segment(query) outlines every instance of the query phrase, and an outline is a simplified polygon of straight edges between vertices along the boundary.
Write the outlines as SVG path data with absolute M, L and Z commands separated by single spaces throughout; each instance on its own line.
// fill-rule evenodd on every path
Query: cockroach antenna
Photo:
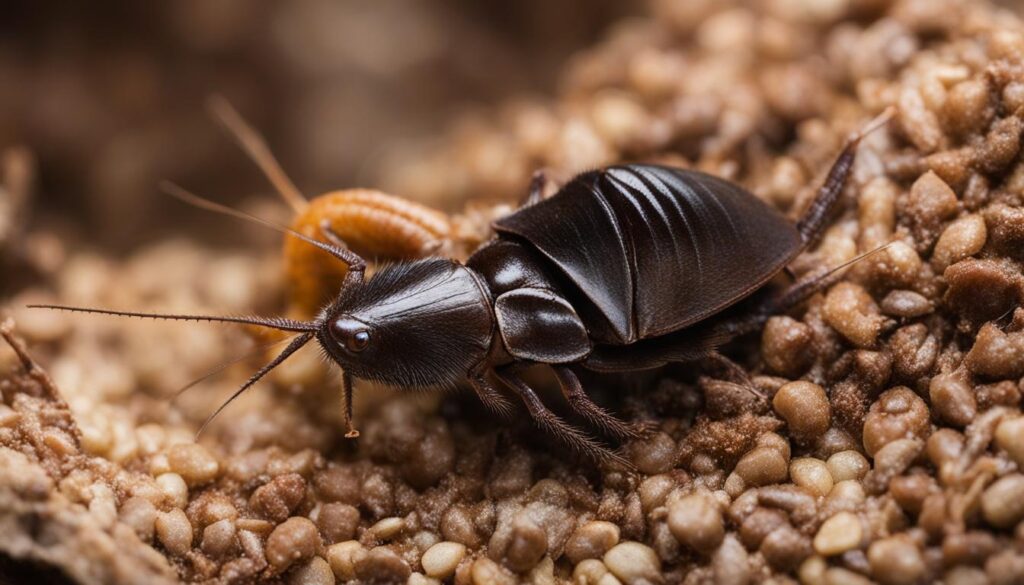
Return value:
M 309 203 L 283 169 L 260 133 L 248 123 L 223 95 L 212 95 L 207 102 L 207 107 L 214 119 L 218 121 L 248 155 L 273 185 L 284 201 L 297 213 L 303 212 Z

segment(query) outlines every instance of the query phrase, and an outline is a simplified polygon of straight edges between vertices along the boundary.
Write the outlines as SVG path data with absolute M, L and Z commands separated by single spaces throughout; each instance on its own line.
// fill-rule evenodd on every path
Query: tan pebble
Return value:
M 875 541 L 869 546 L 867 554 L 873 576 L 876 580 L 885 585 L 912 585 L 920 580 L 926 570 L 926 565 L 919 549 L 909 538 L 895 537 L 891 537 Z
M 191 548 L 193 533 L 193 529 L 183 510 L 176 508 L 169 512 L 159 514 L 155 522 L 155 530 L 157 539 L 172 556 L 184 556 Z
M 184 479 L 178 473 L 164 473 L 156 477 L 156 483 L 168 502 L 173 506 L 180 508 L 184 508 L 188 503 L 189 496 L 188 487 Z
M 772 316 L 765 325 L 761 343 L 762 349 L 762 355 L 766 364 L 772 371 L 788 377 L 797 377 L 801 374 L 812 364 L 814 359 L 813 332 L 809 326 L 788 316 Z
M 602 557 L 608 550 L 619 542 L 620 530 L 618 526 L 610 522 L 604 521 L 589 521 L 578 527 L 570 537 L 565 546 L 565 553 L 570 562 L 576 564 L 586 559 L 597 559 Z
M 866 458 L 860 452 L 852 450 L 846 450 L 835 453 L 829 457 L 826 463 L 832 476 L 833 482 L 839 482 L 847 480 L 859 479 L 863 478 L 870 468 L 870 465 Z
M 127 499 L 122 505 L 119 511 L 119 518 L 121 522 L 133 529 L 139 538 L 146 542 L 150 542 L 154 536 L 155 523 L 158 513 L 156 508 L 151 501 L 143 497 L 136 496 Z
M 824 577 L 824 585 L 874 585 L 872 580 L 856 572 L 840 567 L 831 567 L 826 570 Z
M 824 307 L 824 314 L 827 324 L 856 346 L 863 348 L 869 348 L 875 345 L 885 319 L 880 315 L 878 306 L 863 287 L 849 282 L 842 282 L 834 286 L 827 294 Z
M 691 494 L 672 503 L 669 508 L 667 521 L 669 529 L 678 541 L 691 549 L 701 553 L 709 553 L 719 546 L 725 534 L 724 525 L 722 515 L 716 501 L 709 497 L 702 494 Z
M 334 585 L 335 581 L 335 576 L 329 563 L 321 557 L 317 556 L 295 568 L 289 575 L 288 582 L 291 585 Z
M 266 544 L 266 557 L 271 566 L 278 572 L 282 572 L 297 561 L 312 557 L 320 545 L 320 537 L 315 525 L 309 519 L 302 517 L 292 517 L 276 527 L 269 535 Z
M 859 547 L 861 543 L 863 532 L 861 521 L 855 514 L 848 512 L 840 512 L 826 520 L 819 529 L 813 540 L 813 546 L 816 552 L 824 556 L 834 556 Z
M 456 568 L 465 556 L 467 550 L 464 545 L 454 542 L 444 541 L 431 546 L 423 555 L 421 559 L 421 564 L 426 575 L 438 579 L 445 579 L 454 574 Z
M 575 565 L 573 572 L 573 585 L 597 585 L 601 583 L 603 578 L 607 576 L 611 576 L 603 562 L 597 559 L 586 559 Z
M 932 264 L 938 271 L 942 271 L 949 266 L 981 251 L 985 244 L 987 237 L 986 221 L 978 214 L 970 214 L 958 219 L 946 227 L 939 238 L 932 255 Z
M 1014 378 L 1024 374 L 1024 331 L 1004 332 L 995 322 L 988 322 L 980 329 L 971 348 L 966 357 L 965 364 L 974 373 L 995 378 Z
M 1024 475 L 1016 472 L 999 479 L 986 489 L 981 498 L 981 507 L 984 518 L 990 524 L 998 528 L 1005 528 L 1012 527 L 1024 517 Z
M 269 534 L 274 529 L 275 525 L 272 523 L 262 519 L 250 518 L 238 518 L 236 524 L 240 530 L 243 530 L 264 536 Z
M 515 577 L 502 567 L 490 559 L 483 557 L 474 561 L 471 569 L 472 585 L 513 585 L 518 582 Z
M 833 487 L 833 478 L 826 463 L 816 458 L 807 457 L 794 459 L 790 465 L 790 477 L 795 484 L 806 489 L 814 495 L 819 497 L 827 495 Z
M 812 555 L 803 561 L 797 570 L 797 576 L 801 585 L 825 585 L 825 575 L 828 568 L 828 563 L 823 557 L 816 555 Z
M 366 548 L 360 543 L 354 540 L 350 540 L 332 545 L 327 549 L 327 559 L 336 578 L 343 582 L 353 581 L 356 577 L 355 568 L 357 563 L 366 556 L 367 552 Z
M 783 482 L 788 474 L 788 462 L 784 454 L 777 449 L 769 447 L 762 446 L 755 448 L 744 455 L 736 465 L 735 472 L 743 480 L 746 485 L 761 486 Z
M 104 529 L 108 529 L 113 526 L 117 519 L 117 504 L 115 494 L 107 484 L 97 482 L 90 487 L 89 492 L 90 499 L 88 509 L 95 523 L 100 527 Z
M 10 428 L 16 426 L 21 419 L 21 413 L 14 410 L 5 404 L 0 404 L 0 427 Z
M 844 509 L 850 509 L 855 508 L 864 502 L 866 498 L 866 493 L 862 484 L 859 480 L 850 479 L 835 483 L 827 498 L 827 503 L 835 508 Z
M 1018 467 L 1024 469 L 1024 415 L 1011 418 L 1007 418 L 1000 422 L 996 429 L 995 436 L 996 445 L 1007 453 L 1012 460 L 1017 463 Z
M 163 426 L 154 423 L 150 423 L 139 426 L 135 429 L 135 433 L 139 448 L 140 453 L 144 455 L 153 455 L 160 451 L 165 445 L 166 437 L 166 431 Z
M 237 528 L 233 520 L 229 519 L 223 519 L 210 524 L 203 529 L 200 547 L 206 555 L 215 558 L 226 556 L 235 550 L 237 541 Z
M 250 507 L 262 517 L 275 522 L 282 522 L 288 518 L 306 495 L 306 482 L 301 475 L 294 473 L 285 473 L 275 476 L 267 483 L 257 488 L 252 494 L 249 500 Z
M 505 562 L 508 567 L 517 572 L 526 572 L 535 566 L 548 551 L 548 542 L 547 533 L 539 526 L 531 520 L 525 517 L 519 517 L 513 522 L 511 538 L 505 553 Z
M 353 539 L 359 526 L 360 516 L 358 509 L 350 505 L 333 502 L 321 505 L 319 512 L 316 517 L 316 522 L 321 532 L 329 543 L 341 542 Z
M 656 583 L 662 583 L 661 562 L 656 552 L 646 545 L 632 541 L 626 541 L 615 546 L 604 555 L 603 561 L 610 572 L 627 585 L 639 585 L 645 582 Z
M 734 471 L 727 476 L 724 487 L 724 490 L 730 498 L 736 498 L 743 494 L 747 489 L 747 485 L 744 479 Z
M 929 395 L 933 412 L 939 420 L 955 427 L 965 427 L 973 421 L 977 413 L 977 403 L 972 385 L 968 381 L 964 375 L 954 374 L 941 374 L 932 378 L 929 384 Z
M 172 472 L 180 474 L 189 486 L 197 486 L 210 482 L 217 477 L 219 470 L 219 464 L 206 448 L 198 443 L 172 445 L 168 452 L 168 463 Z
M 883 313 L 889 316 L 910 319 L 926 315 L 934 310 L 933 303 L 926 297 L 914 291 L 901 289 L 890 291 L 879 304 Z
M 824 390 L 821 386 L 809 382 L 797 381 L 784 384 L 777 392 L 773 398 L 772 403 L 775 410 L 786 422 L 792 434 L 801 439 L 807 440 L 815 438 L 823 434 L 829 427 L 831 420 L 831 408 Z
M 437 579 L 426 576 L 418 572 L 413 572 L 410 576 L 406 584 L 407 585 L 441 585 L 441 581 Z
M 664 503 L 669 493 L 676 487 L 677 483 L 669 474 L 658 474 L 647 478 L 641 483 L 637 491 L 639 495 L 642 507 L 645 512 L 649 512 Z
M 873 456 L 885 445 L 895 440 L 911 437 L 924 437 L 931 429 L 930 412 L 925 402 L 913 391 L 905 387 L 896 387 L 881 394 L 871 406 L 864 422 L 863 435 L 864 448 L 868 455 Z
M 405 528 L 405 522 L 403 518 L 395 517 L 388 517 L 380 520 L 369 528 L 369 532 L 377 539 L 386 541 L 398 536 Z

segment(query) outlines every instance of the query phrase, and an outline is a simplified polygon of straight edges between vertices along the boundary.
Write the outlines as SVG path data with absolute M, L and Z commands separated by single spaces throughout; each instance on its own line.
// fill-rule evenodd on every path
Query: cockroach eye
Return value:
M 347 347 L 352 351 L 358 352 L 366 348 L 369 343 L 370 335 L 367 330 L 360 330 L 351 336 L 346 342 Z
M 336 341 L 344 345 L 350 352 L 359 352 L 363 350 L 368 346 L 370 339 L 370 334 L 364 323 L 357 321 L 343 318 L 335 320 L 331 325 L 331 332 Z

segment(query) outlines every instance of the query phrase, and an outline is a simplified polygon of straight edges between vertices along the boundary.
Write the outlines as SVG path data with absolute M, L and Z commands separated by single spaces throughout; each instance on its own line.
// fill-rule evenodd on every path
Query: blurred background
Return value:
M 593 42 L 612 21 L 642 10 L 638 0 L 373 0 L 295 0 L 181 0 L 167 3 L 115 0 L 97 4 L 77 2 L 7 3 L 0 24 L 0 148 L 8 189 L 25 181 L 32 195 L 15 216 L 17 222 L 52 227 L 85 245 L 116 254 L 172 234 L 215 239 L 226 234 L 222 218 L 210 218 L 157 193 L 158 181 L 168 178 L 217 200 L 233 204 L 271 193 L 261 174 L 209 116 L 204 103 L 212 93 L 224 94 L 263 134 L 295 182 L 309 196 L 349 186 L 378 186 L 386 172 L 418 152 L 429 152 L 431 141 L 459 115 L 511 94 L 552 93 L 557 72 L 574 51 Z

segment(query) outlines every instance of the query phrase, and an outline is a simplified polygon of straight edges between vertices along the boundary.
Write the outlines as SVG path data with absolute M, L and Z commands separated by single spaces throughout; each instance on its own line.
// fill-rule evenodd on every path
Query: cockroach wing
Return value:
M 598 307 L 613 306 L 628 312 L 631 323 L 629 334 L 615 339 L 599 339 L 607 343 L 631 343 L 682 329 L 720 311 L 752 293 L 786 265 L 802 248 L 797 228 L 781 214 L 739 186 L 704 173 L 651 165 L 624 165 L 580 176 L 552 198 L 498 221 L 496 229 L 525 238 L 566 272 L 570 280 L 592 299 L 591 288 L 613 297 Z M 627 283 L 622 283 L 622 263 L 628 268 Z M 590 263 L 565 260 L 587 255 Z M 605 225 L 604 231 L 596 231 L 596 225 Z
M 591 343 L 584 325 L 571 305 L 550 290 L 533 288 L 521 288 L 501 294 L 495 301 L 495 314 L 503 341 L 510 354 L 518 359 L 552 364 L 572 362 L 584 358 L 591 351 Z
M 589 172 L 568 183 L 554 196 L 519 210 L 495 222 L 494 227 L 500 233 L 518 236 L 543 254 L 566 275 L 580 294 L 573 301 L 587 303 L 592 307 L 577 306 L 592 332 L 599 340 L 626 343 L 636 336 L 633 313 L 634 283 L 632 261 L 628 243 L 615 213 L 606 199 L 594 191 L 597 172 Z

